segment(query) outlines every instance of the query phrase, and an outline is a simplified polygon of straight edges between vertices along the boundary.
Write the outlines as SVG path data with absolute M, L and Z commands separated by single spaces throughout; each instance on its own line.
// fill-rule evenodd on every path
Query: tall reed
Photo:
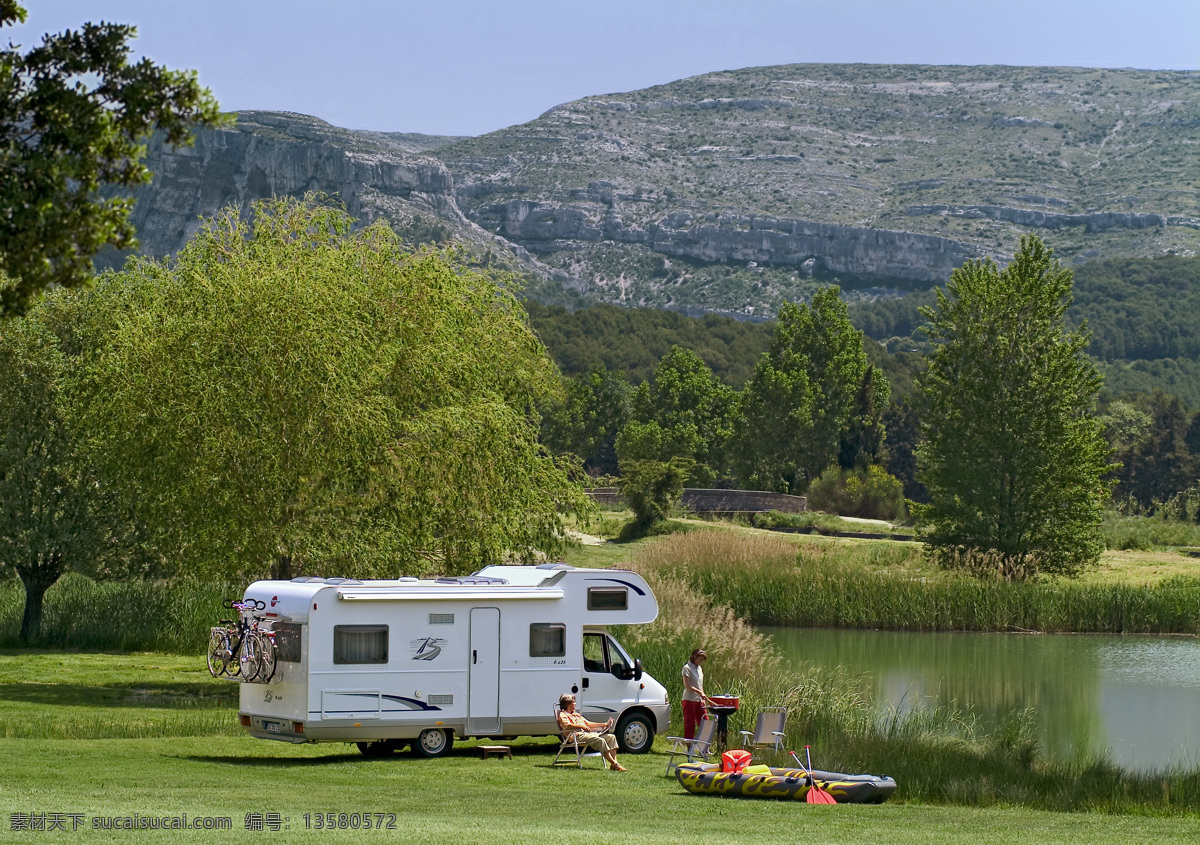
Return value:
M 122 651 L 154 651 L 182 654 L 203 654 L 211 626 L 230 614 L 221 607 L 221 599 L 241 596 L 244 588 L 235 585 L 193 580 L 97 582 L 78 574 L 68 573 L 46 592 L 40 633 L 30 645 L 57 648 Z M 13 580 L 0 583 L 0 646 L 17 646 L 24 601 L 22 584 Z
M 1116 633 L 1200 633 L 1200 579 L 1178 577 L 1153 585 L 1103 584 L 1057 580 L 1013 582 L 949 573 L 924 576 L 910 565 L 920 556 L 919 547 L 909 544 L 795 545 L 778 538 L 718 532 L 699 532 L 649 541 L 636 558 L 634 565 L 686 583 L 712 601 L 728 607 L 752 624 L 805 627 L 882 628 L 896 630 L 1028 631 Z

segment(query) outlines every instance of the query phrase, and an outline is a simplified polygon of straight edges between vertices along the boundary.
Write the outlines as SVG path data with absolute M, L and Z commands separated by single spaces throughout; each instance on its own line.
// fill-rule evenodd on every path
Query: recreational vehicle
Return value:
M 555 706 L 561 693 L 574 692 L 581 712 L 594 722 L 615 718 L 615 732 L 622 751 L 647 752 L 655 735 L 668 729 L 669 705 L 666 688 L 643 671 L 605 627 L 649 623 L 658 616 L 657 600 L 643 578 L 629 571 L 574 568 L 563 563 L 535 566 L 489 566 L 472 576 L 435 579 L 360 580 L 317 578 L 254 582 L 245 592 L 245 599 L 258 609 L 253 616 L 272 631 L 276 663 L 268 682 L 240 685 L 240 722 L 255 737 L 295 742 L 354 741 L 366 755 L 383 755 L 409 744 L 418 756 L 437 757 L 449 752 L 454 739 L 558 735 Z

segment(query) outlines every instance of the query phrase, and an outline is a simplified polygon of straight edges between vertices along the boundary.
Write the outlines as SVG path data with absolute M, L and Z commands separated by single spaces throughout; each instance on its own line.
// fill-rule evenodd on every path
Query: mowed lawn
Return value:
M 1200 840 L 1200 818 L 1054 813 L 1024 809 L 917 805 L 900 800 L 881 806 L 821 806 L 693 796 L 663 775 L 666 762 L 661 738 L 652 754 L 623 757 L 628 773 L 550 765 L 558 743 L 547 739 L 513 741 L 514 758 L 482 760 L 472 743 L 457 743 L 451 757 L 423 761 L 402 753 L 382 761 L 363 758 L 352 745 L 336 744 L 294 746 L 240 736 L 229 694 L 236 685 L 209 678 L 200 657 L 3 652 L 0 663 L 0 841 L 247 842 L 343 841 L 524 843 L 557 841 L 679 843 L 765 842 L 838 843 L 1188 842 Z M 108 817 L 228 816 L 232 830 L 138 831 L 92 830 L 93 820 Z M 372 823 L 395 816 L 395 829 L 315 829 L 317 814 L 371 814 Z M 36 814 L 63 814 L 68 831 L 14 832 L 13 821 Z M 247 814 L 268 821 L 277 813 L 281 830 L 247 831 Z M 70 814 L 83 823 L 72 833 Z M 159 736 L 137 736 L 139 729 Z

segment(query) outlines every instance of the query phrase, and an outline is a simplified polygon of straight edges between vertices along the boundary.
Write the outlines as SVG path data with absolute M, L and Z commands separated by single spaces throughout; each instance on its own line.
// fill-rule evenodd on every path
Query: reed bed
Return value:
M 241 596 L 243 589 L 234 585 L 192 580 L 97 582 L 78 574 L 68 573 L 46 592 L 40 633 L 30 645 L 39 647 L 110 651 L 153 651 L 177 654 L 203 654 L 211 627 L 230 613 L 221 608 L 222 599 Z M 0 647 L 17 646 L 25 596 L 20 581 L 10 580 L 0 583 Z
M 741 536 L 724 532 L 698 532 L 652 540 L 635 556 L 634 568 L 679 580 L 755 625 L 864 628 L 934 631 L 1026 631 L 1108 633 L 1200 633 L 1200 579 L 1177 577 L 1152 585 L 1102 584 L 1064 580 L 1013 582 L 921 569 L 919 547 L 909 544 L 797 544 L 771 537 Z
M 1157 516 L 1126 515 L 1115 511 L 1107 511 L 1099 529 L 1108 549 L 1131 550 L 1148 550 L 1166 547 L 1200 547 L 1200 524 Z
M 987 727 L 970 713 L 946 707 L 903 711 L 874 709 L 857 691 L 855 681 L 839 671 L 810 671 L 761 677 L 746 687 L 740 715 L 747 724 L 760 706 L 779 705 L 788 707 L 785 748 L 799 750 L 811 744 L 814 767 L 825 770 L 885 774 L 897 779 L 899 801 L 970 806 L 1022 806 L 1054 811 L 1153 814 L 1180 814 L 1200 812 L 1200 769 L 1179 767 L 1158 771 L 1129 771 L 1103 759 L 1063 762 L 1044 758 L 1037 742 L 1033 711 L 1016 712 L 1001 726 Z M 786 752 L 761 754 L 766 763 L 786 767 L 795 765 Z

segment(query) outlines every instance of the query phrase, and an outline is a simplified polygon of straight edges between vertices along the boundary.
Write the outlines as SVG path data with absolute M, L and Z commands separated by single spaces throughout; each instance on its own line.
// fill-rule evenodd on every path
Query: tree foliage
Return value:
M 22 642 L 31 642 L 39 632 L 44 594 L 67 570 L 93 575 L 124 574 L 141 562 L 128 514 L 121 514 L 112 491 L 100 486 L 64 421 L 61 388 L 70 360 L 64 353 L 59 337 L 71 315 L 66 295 L 60 295 L 23 317 L 0 321 L 0 477 L 0 571 L 15 572 L 25 588 L 25 604 L 19 636 Z
M 582 492 L 538 443 L 534 402 L 558 375 L 515 300 L 492 279 L 464 268 L 451 252 L 404 253 L 395 234 L 382 223 L 354 232 L 346 212 L 310 201 L 279 200 L 256 205 L 253 228 L 232 209 L 206 224 L 172 262 L 132 261 L 122 273 L 105 275 L 85 297 L 86 313 L 78 331 L 82 362 L 71 389 L 75 420 L 104 476 L 139 494 L 136 504 L 164 548 L 192 569 L 230 575 L 332 571 L 357 575 L 472 570 L 487 563 L 555 547 L 560 527 L 558 508 L 587 507 Z
M 629 382 L 636 385 L 651 379 L 662 358 L 676 345 L 695 352 L 723 383 L 739 390 L 752 375 L 755 363 L 769 344 L 773 329 L 773 324 L 742 321 L 714 314 L 695 317 L 654 308 L 625 308 L 607 304 L 598 304 L 572 311 L 527 300 L 525 304 L 533 326 L 564 373 L 570 375 L 584 373 L 598 363 L 613 371 L 622 372 Z
M 1200 464 L 1189 445 L 1188 436 L 1194 421 L 1177 397 L 1157 391 L 1142 399 L 1139 407 L 1120 402 L 1114 402 L 1101 420 L 1106 435 L 1119 465 L 1112 475 L 1116 482 L 1114 497 L 1120 500 L 1133 499 L 1142 509 L 1149 509 L 1169 500 L 1195 483 Z
M 704 362 L 692 351 L 675 345 L 662 359 L 651 382 L 643 382 L 633 393 L 631 419 L 617 439 L 617 452 L 622 468 L 630 461 L 645 460 L 667 462 L 676 457 L 685 459 L 689 464 L 684 483 L 693 486 L 705 486 L 724 473 L 726 444 L 730 435 L 731 416 L 735 402 L 734 391 L 719 382 Z
M 836 285 L 819 290 L 810 305 L 787 303 L 780 310 L 775 336 L 768 350 L 760 360 L 742 398 L 742 411 L 735 437 L 737 474 L 744 487 L 799 493 L 845 453 L 853 466 L 861 457 L 878 456 L 883 433 L 879 423 L 890 391 L 882 373 L 868 364 L 861 332 L 854 330 Z
M 105 244 L 124 249 L 136 245 L 128 218 L 133 200 L 127 197 L 100 198 L 97 193 L 103 184 L 127 188 L 147 182 L 151 175 L 143 163 L 145 138 L 157 127 L 173 145 L 187 142 L 189 126 L 220 123 L 216 100 L 198 83 L 194 72 L 171 71 L 144 59 L 131 65 L 129 41 L 137 32 L 131 25 L 86 23 L 78 30 L 45 36 L 40 45 L 24 53 L 11 46 L 0 52 L 0 270 L 15 282 L 0 291 L 0 314 L 21 313 L 35 293 L 51 285 L 77 286 L 92 275 L 92 256 Z M 25 20 L 26 12 L 15 0 L 0 0 L 0 29 Z
M 917 451 L 921 477 L 931 501 L 917 509 L 921 534 L 942 562 L 990 570 L 1012 579 L 1046 573 L 1072 574 L 1097 558 L 1103 547 L 1098 530 L 1106 489 L 1101 479 L 1108 468 L 1108 447 L 1101 435 L 1101 423 L 1089 413 L 1101 383 L 1095 367 L 1086 356 L 1087 331 L 1066 332 L 1063 318 L 1071 299 L 1072 274 L 1058 265 L 1039 238 L 1026 237 L 1012 262 L 1002 271 L 991 260 L 971 261 L 954 272 L 936 307 L 926 310 L 929 335 L 939 344 L 921 381 L 923 442 Z
M 553 400 L 545 411 L 542 422 L 543 442 L 556 454 L 574 454 L 582 460 L 586 471 L 607 475 L 617 473 L 615 439 L 629 418 L 631 389 L 621 374 L 608 371 L 602 363 L 596 363 L 586 372 L 564 379 L 564 392 Z

